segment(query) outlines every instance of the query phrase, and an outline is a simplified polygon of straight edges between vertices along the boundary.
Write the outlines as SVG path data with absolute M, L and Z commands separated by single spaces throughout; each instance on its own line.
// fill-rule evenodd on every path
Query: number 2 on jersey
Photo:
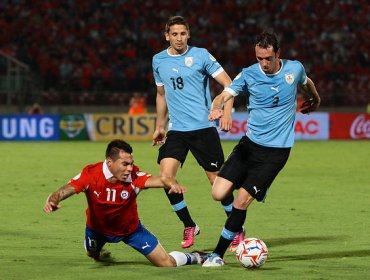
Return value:
M 274 99 L 273 103 L 273 107 L 278 107 L 279 97 L 275 95 L 273 98 Z

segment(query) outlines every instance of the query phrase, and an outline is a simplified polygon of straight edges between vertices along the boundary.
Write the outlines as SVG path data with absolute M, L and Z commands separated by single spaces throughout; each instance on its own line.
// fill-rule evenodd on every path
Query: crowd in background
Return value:
M 82 0 L 55 0 L 37 1 L 14 0 L 0 2 L 0 50 L 29 65 L 40 81 L 41 90 L 45 93 L 43 102 L 77 102 L 63 97 L 75 92 L 81 102 L 100 102 L 96 98 L 98 92 L 107 92 L 104 102 L 113 104 L 128 103 L 131 97 L 127 93 L 138 91 L 147 93 L 149 103 L 155 101 L 155 87 L 152 74 L 151 61 L 153 55 L 167 47 L 163 34 L 165 21 L 172 15 L 184 15 L 189 22 L 191 29 L 190 45 L 205 47 L 215 56 L 233 79 L 242 68 L 256 62 L 252 45 L 256 35 L 266 29 L 275 31 L 282 40 L 282 58 L 299 59 L 306 67 L 307 74 L 316 82 L 324 106 L 363 105 L 369 103 L 370 81 L 370 6 L 367 0 L 325 0 L 321 1 L 305 0 L 276 1 L 266 0 L 208 0 L 204 1 L 138 0 L 133 1 L 117 0 L 90 1 Z

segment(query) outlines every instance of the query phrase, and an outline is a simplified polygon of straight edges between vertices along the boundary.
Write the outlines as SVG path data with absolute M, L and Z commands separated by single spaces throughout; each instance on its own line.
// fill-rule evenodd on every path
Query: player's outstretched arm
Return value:
M 224 102 L 223 113 L 219 121 L 219 126 L 222 131 L 229 131 L 232 127 L 232 111 L 233 107 L 234 97 L 233 97 L 225 103 Z
M 219 126 L 222 131 L 228 131 L 231 129 L 232 125 L 232 111 L 234 99 L 232 96 L 231 100 L 230 100 L 223 105 L 223 109 L 224 111 L 222 115 L 219 119 Z M 217 76 L 215 78 L 216 81 L 225 88 L 231 84 L 231 80 L 227 73 L 226 72 L 222 72 Z
M 225 103 L 229 102 L 233 97 L 232 95 L 225 91 L 222 92 L 222 93 L 215 97 L 215 98 L 212 103 L 211 110 L 211 111 L 208 117 L 209 120 L 212 121 L 219 119 L 224 115 L 224 107 Z M 231 106 L 232 108 L 232 103 Z
M 58 210 L 61 206 L 60 207 L 60 202 L 65 199 L 76 193 L 76 192 L 75 188 L 68 184 L 66 184 L 54 192 L 49 195 L 45 203 L 43 210 L 44 212 L 49 213 Z
M 309 97 L 309 99 L 304 102 L 303 103 L 299 109 L 301 113 L 305 114 L 309 114 L 309 113 L 317 110 L 320 105 L 321 101 L 320 97 L 316 89 L 315 85 L 311 79 L 307 77 L 307 81 L 306 85 L 301 86 L 304 91 Z
M 187 191 L 186 187 L 183 186 L 177 183 L 178 182 L 174 179 L 166 176 L 152 176 L 148 178 L 148 179 L 145 183 L 145 187 L 148 188 L 164 188 L 169 190 L 169 193 L 183 193 Z
M 156 128 L 153 134 L 152 141 L 152 146 L 160 145 L 164 143 L 166 133 L 165 132 L 165 128 L 167 117 L 167 110 L 168 112 L 165 96 L 164 86 L 157 86 L 156 107 L 157 116 L 156 123 Z

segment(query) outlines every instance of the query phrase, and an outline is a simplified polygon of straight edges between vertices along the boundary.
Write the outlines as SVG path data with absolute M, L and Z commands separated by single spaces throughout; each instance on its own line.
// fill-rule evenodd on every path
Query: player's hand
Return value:
M 212 110 L 208 116 L 208 118 L 211 122 L 212 121 L 219 119 L 223 116 L 224 113 L 222 109 L 216 109 Z
M 51 201 L 47 200 L 44 206 L 43 210 L 45 213 L 49 213 L 57 210 L 61 207 L 60 204 L 57 204 Z
M 169 194 L 174 193 L 180 194 L 183 193 L 187 191 L 186 187 L 183 186 L 178 184 L 172 184 L 170 189 L 169 190 L 168 194 L 169 192 Z
M 232 119 L 230 115 L 226 114 L 222 116 L 219 121 L 219 126 L 222 131 L 227 132 L 232 128 Z
M 304 114 L 309 114 L 311 112 L 316 111 L 320 104 L 320 98 L 319 100 L 315 100 L 312 98 L 309 99 L 303 102 L 299 109 L 300 112 Z
M 161 145 L 165 142 L 165 136 L 166 134 L 164 129 L 156 129 L 153 135 L 152 140 L 152 146 Z

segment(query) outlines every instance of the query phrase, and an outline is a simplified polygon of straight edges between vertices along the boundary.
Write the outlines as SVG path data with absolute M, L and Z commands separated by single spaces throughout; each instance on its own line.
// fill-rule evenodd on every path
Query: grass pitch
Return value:
M 84 195 L 74 196 L 63 202 L 60 210 L 50 214 L 43 213 L 42 208 L 47 195 L 76 175 L 87 164 L 103 160 L 106 144 L 100 142 L 0 143 L 1 162 L 0 231 L 0 279 L 69 279 L 240 279 L 370 279 L 370 240 L 369 236 L 370 222 L 370 141 L 349 141 L 301 142 L 295 144 L 288 162 L 271 187 L 266 203 L 253 203 L 249 209 L 245 226 L 247 237 L 258 237 L 265 241 L 269 249 L 269 257 L 265 266 L 255 270 L 246 270 L 237 263 L 235 256 L 227 253 L 225 257 L 226 265 L 221 268 L 203 268 L 196 265 L 177 268 L 156 268 L 137 252 L 122 243 L 108 245 L 107 249 L 112 253 L 113 261 L 105 263 L 97 263 L 85 256 L 83 245 L 86 201 Z M 193 157 L 189 156 L 178 176 L 178 180 L 189 188 L 185 197 L 193 218 L 201 228 L 201 232 L 191 250 L 213 250 L 225 221 L 225 215 L 219 203 L 212 201 L 210 194 L 211 187 Z M 159 239 L 167 251 L 181 250 L 182 226 L 173 212 L 163 190 L 144 190 L 138 198 L 139 212 L 142 221 Z M 159 168 L 156 162 L 157 150 L 147 142 L 133 143 L 135 162 L 144 170 L 157 175 Z M 226 156 L 232 149 L 236 142 L 223 142 Z

